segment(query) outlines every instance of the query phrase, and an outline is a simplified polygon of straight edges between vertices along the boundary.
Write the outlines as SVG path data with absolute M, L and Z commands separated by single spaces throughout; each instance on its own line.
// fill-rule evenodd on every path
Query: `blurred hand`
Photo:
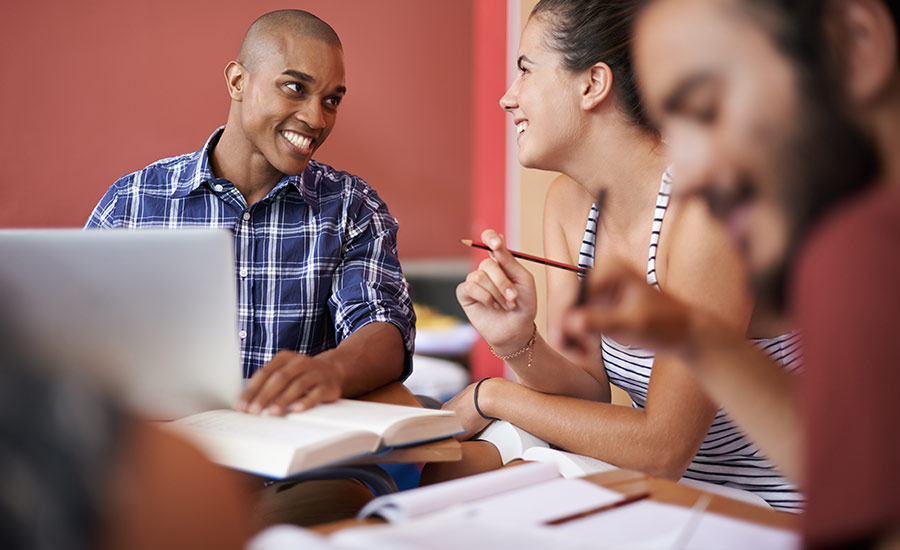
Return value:
M 288 412 L 299 412 L 310 408 L 319 403 L 331 402 L 341 397 L 342 391 L 342 380 L 339 367 L 325 360 L 286 350 L 282 350 L 267 364 L 252 376 L 239 401 L 235 408 L 240 411 L 258 414 L 264 410 L 266 414 L 280 416 Z
M 442 410 L 450 410 L 455 412 L 465 432 L 464 434 L 457 435 L 456 438 L 460 440 L 467 440 L 484 429 L 492 421 L 486 419 L 479 415 L 475 408 L 474 397 L 474 390 L 475 384 L 471 384 L 460 392 L 450 400 L 443 404 Z M 485 392 L 485 387 L 490 381 L 483 383 L 479 390 L 479 397 Z
M 564 316 L 563 329 L 566 339 L 574 348 L 569 351 L 582 359 L 591 349 L 598 349 L 600 334 L 604 335 L 624 344 L 645 348 L 658 352 L 677 353 L 683 351 L 691 334 L 692 310 L 680 301 L 648 285 L 645 277 L 635 272 L 614 260 L 610 260 L 594 268 L 589 276 L 582 305 L 577 304 Z
M 501 235 L 490 229 L 482 233 L 482 241 L 491 248 L 491 257 L 482 261 L 476 270 L 468 274 L 466 280 L 457 287 L 457 298 L 472 325 L 496 352 L 501 355 L 513 353 L 526 345 L 532 335 L 537 303 L 534 279 L 532 275 L 510 254 Z

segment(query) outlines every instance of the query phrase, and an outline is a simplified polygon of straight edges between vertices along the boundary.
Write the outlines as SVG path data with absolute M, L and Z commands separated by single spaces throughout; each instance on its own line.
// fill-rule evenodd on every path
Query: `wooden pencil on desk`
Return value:
M 553 267 L 572 271 L 580 274 L 584 274 L 588 271 L 584 268 L 564 263 L 520 252 L 509 250 L 510 254 L 517 258 Z M 465 239 L 461 241 L 464 245 L 475 248 L 491 251 L 490 247 L 481 242 Z
M 565 516 L 544 522 L 545 525 L 558 525 L 605 511 L 613 509 L 645 499 L 650 496 L 650 492 L 640 492 L 634 494 L 626 495 L 623 499 L 591 509 Z

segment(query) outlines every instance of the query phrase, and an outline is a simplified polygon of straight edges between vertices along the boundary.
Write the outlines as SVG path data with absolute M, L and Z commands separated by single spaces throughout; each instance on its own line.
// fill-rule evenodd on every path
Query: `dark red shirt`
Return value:
M 875 189 L 831 216 L 811 237 L 795 270 L 792 291 L 794 311 L 803 337 L 806 370 L 802 379 L 802 407 L 804 424 L 807 510 L 804 527 L 807 545 L 820 546 L 865 539 L 900 527 L 900 341 L 900 187 Z

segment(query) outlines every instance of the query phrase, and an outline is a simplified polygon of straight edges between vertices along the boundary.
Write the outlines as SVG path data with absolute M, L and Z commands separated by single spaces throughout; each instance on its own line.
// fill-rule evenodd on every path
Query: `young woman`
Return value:
M 719 317 L 724 325 L 752 337 L 770 337 L 759 342 L 774 358 L 793 368 L 799 365 L 797 336 L 752 320 L 754 307 L 745 270 L 723 227 L 717 225 L 701 202 L 687 199 L 669 202 L 671 178 L 662 157 L 660 135 L 646 123 L 631 70 L 629 48 L 631 24 L 640 1 L 542 0 L 534 9 L 522 34 L 517 62 L 520 73 L 500 102 L 518 129 L 519 162 L 525 166 L 562 172 L 548 192 L 544 224 L 545 252 L 551 259 L 587 267 L 615 256 L 646 276 L 648 284 Z M 751 490 L 779 509 L 799 509 L 802 499 L 704 394 L 690 373 L 675 361 L 604 337 L 596 362 L 576 364 L 567 358 L 558 328 L 563 310 L 576 300 L 580 282 L 574 273 L 548 269 L 548 338 L 535 332 L 536 296 L 533 278 L 509 253 L 501 235 L 489 229 L 481 237 L 493 252 L 457 289 L 457 296 L 473 326 L 516 374 L 518 382 L 492 378 L 469 387 L 444 406 L 457 411 L 469 435 L 477 434 L 494 419 L 508 422 L 557 447 L 616 465 L 671 479 L 684 477 Z M 462 463 L 430 464 L 423 473 L 424 484 L 501 467 L 501 455 L 489 441 L 467 441 Z M 631 408 L 610 404 L 610 382 L 627 391 L 633 401 Z M 601 214 L 593 202 L 603 189 L 606 194 Z

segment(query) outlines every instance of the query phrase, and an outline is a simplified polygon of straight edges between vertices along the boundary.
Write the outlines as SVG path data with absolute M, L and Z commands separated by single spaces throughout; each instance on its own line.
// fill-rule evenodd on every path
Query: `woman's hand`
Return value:
M 455 412 L 460 423 L 466 432 L 455 437 L 460 440 L 467 440 L 484 429 L 492 421 L 482 417 L 475 408 L 474 393 L 475 384 L 471 384 L 460 392 L 450 400 L 443 404 L 442 410 L 450 410 Z M 479 391 L 483 390 L 483 386 Z
M 482 241 L 491 248 L 490 257 L 481 262 L 478 268 L 467 276 L 466 280 L 457 287 L 457 298 L 472 325 L 494 350 L 498 355 L 508 355 L 524 347 L 532 336 L 537 304 L 535 285 L 533 277 L 509 252 L 501 235 L 490 229 L 482 232 Z

